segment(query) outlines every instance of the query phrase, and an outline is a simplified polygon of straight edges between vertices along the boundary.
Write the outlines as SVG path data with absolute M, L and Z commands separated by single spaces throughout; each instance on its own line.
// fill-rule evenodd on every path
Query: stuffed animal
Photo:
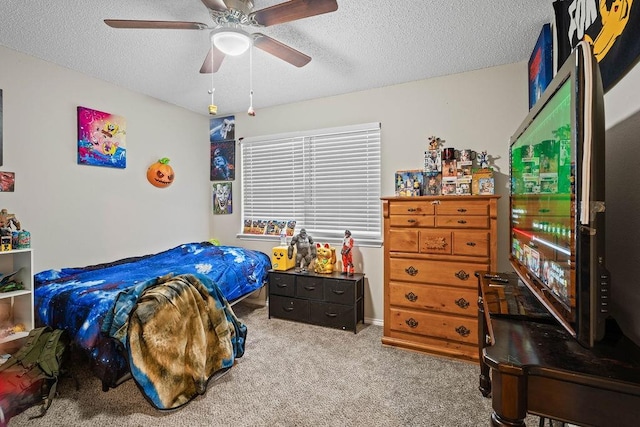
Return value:
M 316 258 L 314 266 L 314 271 L 317 273 L 332 273 L 336 262 L 336 253 L 335 248 L 326 243 L 323 245 L 317 242 L 316 247 Z

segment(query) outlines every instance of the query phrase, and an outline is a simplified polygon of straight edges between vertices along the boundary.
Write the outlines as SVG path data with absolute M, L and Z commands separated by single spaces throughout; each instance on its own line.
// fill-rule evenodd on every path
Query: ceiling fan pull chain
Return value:
M 248 111 L 248 115 L 253 117 L 256 113 L 253 107 L 253 93 L 252 80 L 253 82 L 252 73 L 253 66 L 252 64 L 252 60 L 253 44 L 252 44 L 249 49 L 250 69 L 250 105 Z
M 214 86 L 214 71 L 213 73 L 214 68 L 213 41 L 212 38 L 210 42 L 211 44 L 211 70 L 212 68 L 211 75 L 211 90 L 210 88 L 209 92 L 211 95 L 211 102 L 209 106 L 209 115 L 213 115 L 217 114 L 217 106 L 215 105 L 214 98 L 215 87 Z

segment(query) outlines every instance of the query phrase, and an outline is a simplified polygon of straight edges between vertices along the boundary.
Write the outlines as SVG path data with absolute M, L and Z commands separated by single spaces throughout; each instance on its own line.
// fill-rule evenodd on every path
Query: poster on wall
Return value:
M 15 186 L 15 172 L 0 172 L 0 192 L 14 192 Z
M 213 214 L 232 214 L 232 182 L 222 182 L 220 183 L 213 183 Z
M 529 108 L 531 109 L 535 104 L 551 81 L 553 77 L 552 33 L 550 24 L 545 24 L 542 29 L 528 63 L 529 83 Z
M 124 117 L 84 107 L 77 106 L 78 138 L 77 144 L 78 154 L 78 164 L 126 169 L 126 121 Z
M 3 164 L 3 92 L 1 88 L 0 90 L 0 166 L 4 165 Z
M 210 153 L 210 181 L 227 181 L 235 179 L 235 141 L 231 140 L 232 141 L 225 141 L 211 142 Z
M 556 45 L 554 49 L 556 62 L 556 70 L 560 68 L 573 49 L 580 41 L 585 40 L 592 45 L 594 54 L 599 64 L 603 83 L 603 88 L 605 92 L 612 88 L 640 59 L 640 4 L 631 0 L 556 0 L 553 4 L 555 16 Z
M 231 140 L 235 139 L 235 116 L 225 116 L 227 117 L 215 118 L 210 119 L 210 142 Z

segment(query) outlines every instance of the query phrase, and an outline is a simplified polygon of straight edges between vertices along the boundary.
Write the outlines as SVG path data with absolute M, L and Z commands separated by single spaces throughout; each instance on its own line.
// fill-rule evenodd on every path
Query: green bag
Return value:
M 58 380 L 66 367 L 67 352 L 69 341 L 67 333 L 61 329 L 54 329 L 47 326 L 31 330 L 24 345 L 2 365 L 0 365 L 0 426 L 6 425 L 10 418 L 37 404 L 42 404 L 41 414 L 31 418 L 37 418 L 43 416 L 49 407 L 56 392 Z

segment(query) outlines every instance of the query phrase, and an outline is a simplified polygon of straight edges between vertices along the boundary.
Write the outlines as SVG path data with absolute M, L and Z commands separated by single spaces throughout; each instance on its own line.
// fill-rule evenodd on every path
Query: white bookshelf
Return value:
M 19 249 L 8 251 L 0 252 L 0 272 L 3 276 L 19 270 L 16 276 L 16 280 L 22 282 L 25 289 L 16 291 L 6 292 L 0 292 L 0 303 L 4 306 L 9 305 L 13 318 L 12 324 L 23 324 L 26 330 L 0 338 L 0 344 L 8 343 L 23 338 L 27 336 L 30 330 L 34 328 L 34 320 L 33 273 L 32 269 L 33 263 L 33 253 L 31 248 L 26 249 Z

